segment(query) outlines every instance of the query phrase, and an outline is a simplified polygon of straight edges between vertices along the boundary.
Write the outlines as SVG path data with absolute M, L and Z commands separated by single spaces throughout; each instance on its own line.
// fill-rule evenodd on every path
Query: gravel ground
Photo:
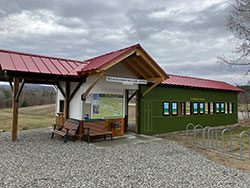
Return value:
M 181 146 L 174 142 L 162 140 L 163 141 L 154 141 L 145 143 L 121 145 L 113 147 L 109 147 L 101 148 L 91 144 L 70 141 L 64 145 L 62 138 L 56 137 L 52 140 L 50 138 L 50 129 L 40 129 L 36 130 L 22 131 L 19 136 L 20 140 L 13 142 L 9 141 L 9 133 L 0 133 L 0 188 L 9 187 L 69 187 L 224 187 L 250 187 L 250 175 L 237 170 L 228 168 L 210 161 L 204 157 L 199 155 L 188 149 Z

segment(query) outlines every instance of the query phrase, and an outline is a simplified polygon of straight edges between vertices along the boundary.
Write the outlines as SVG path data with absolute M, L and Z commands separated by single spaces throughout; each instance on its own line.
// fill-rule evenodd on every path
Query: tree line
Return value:
M 20 107 L 24 107 L 40 105 L 51 104 L 55 103 L 56 94 L 55 90 L 51 87 L 43 86 L 36 86 L 28 85 L 24 87 L 22 93 L 21 92 L 19 103 Z M 0 109 L 5 108 L 11 108 L 12 106 L 12 93 L 9 85 L 3 85 L 1 86 L 0 87 Z

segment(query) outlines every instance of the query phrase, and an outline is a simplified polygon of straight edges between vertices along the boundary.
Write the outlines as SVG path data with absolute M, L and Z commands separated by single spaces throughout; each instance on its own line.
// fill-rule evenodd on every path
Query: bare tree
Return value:
M 234 51 L 232 56 L 228 57 L 222 56 L 224 57 L 218 57 L 220 63 L 221 63 L 233 66 L 243 66 L 247 69 L 245 69 L 245 73 L 246 75 L 250 73 L 250 0 L 234 0 L 234 2 L 232 5 L 228 15 L 226 27 L 234 36 L 236 41 L 236 47 Z

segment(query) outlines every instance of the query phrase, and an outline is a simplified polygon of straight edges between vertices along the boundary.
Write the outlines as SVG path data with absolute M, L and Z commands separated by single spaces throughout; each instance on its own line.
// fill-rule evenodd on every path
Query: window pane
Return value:
M 198 104 L 199 103 L 195 102 L 193 104 L 193 114 L 198 114 Z
M 190 102 L 186 102 L 186 115 L 190 115 Z
M 170 109 L 169 104 L 171 103 L 167 102 L 164 102 L 163 105 L 163 115 L 170 115 Z
M 176 109 L 178 109 L 177 104 L 177 102 L 172 102 L 172 106 L 171 104 L 172 110 L 172 115 L 177 115 L 178 114 L 178 110 Z
M 228 103 L 225 103 L 225 112 L 227 115 L 228 111 Z
M 200 114 L 204 114 L 204 103 L 202 101 L 200 104 L 199 102 Z
M 220 111 L 220 104 L 218 103 L 216 103 L 215 107 L 216 113 L 219 113 Z
M 232 103 L 230 101 L 229 106 L 229 113 L 232 113 L 233 111 L 232 107 Z
M 221 109 L 221 113 L 225 113 L 225 103 L 221 103 L 221 107 L 220 105 Z
M 64 112 L 64 100 L 59 100 L 59 112 Z
M 210 105 L 207 101 L 205 104 L 205 114 L 209 114 L 209 105 Z
M 213 102 L 210 102 L 210 114 L 214 114 L 214 109 Z

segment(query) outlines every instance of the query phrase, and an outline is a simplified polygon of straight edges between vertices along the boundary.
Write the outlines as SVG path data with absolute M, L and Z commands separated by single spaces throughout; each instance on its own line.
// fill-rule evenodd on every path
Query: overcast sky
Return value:
M 217 57 L 226 53 L 230 53 L 233 45 L 229 42 L 232 37 L 228 31 L 226 31 L 225 22 L 230 4 L 230 0 L 160 0 L 156 1 L 148 0 L 121 0 L 119 1 L 97 0 L 0 0 L 0 48 L 22 51 L 82 60 L 114 50 L 138 43 L 140 43 L 151 56 L 165 69 L 167 73 L 192 76 L 226 81 L 233 84 L 243 84 L 247 82 L 246 76 L 242 76 L 242 70 L 235 71 L 229 68 L 226 68 L 217 63 Z

